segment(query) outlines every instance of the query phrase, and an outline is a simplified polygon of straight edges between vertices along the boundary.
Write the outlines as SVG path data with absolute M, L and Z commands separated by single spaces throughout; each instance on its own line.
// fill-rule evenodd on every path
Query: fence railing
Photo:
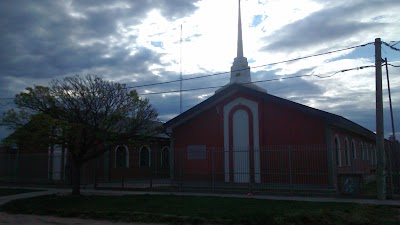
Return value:
M 367 186 L 373 184 L 376 173 L 376 164 L 373 159 L 352 158 L 348 163 L 337 166 L 334 159 L 329 165 L 329 152 L 326 146 L 318 145 L 280 145 L 278 146 L 268 146 L 256 149 L 239 148 L 231 149 L 212 147 L 196 146 L 189 148 L 171 150 L 168 164 L 156 154 L 152 154 L 151 162 L 149 167 L 141 167 L 135 163 L 139 158 L 130 158 L 129 168 L 116 168 L 115 161 L 108 153 L 87 163 L 82 167 L 81 178 L 82 185 L 90 187 L 137 190 L 200 191 L 256 192 L 324 194 L 335 194 L 345 192 L 343 188 L 348 188 L 349 177 L 359 176 L 359 194 L 363 194 L 366 190 L 372 191 L 371 196 L 376 188 Z M 53 184 L 67 185 L 71 184 L 71 169 L 68 154 L 30 153 L 21 152 L 14 152 L 0 153 L 0 182 L 12 183 Z M 388 195 L 400 195 L 400 151 L 399 144 L 387 144 L 385 147 Z

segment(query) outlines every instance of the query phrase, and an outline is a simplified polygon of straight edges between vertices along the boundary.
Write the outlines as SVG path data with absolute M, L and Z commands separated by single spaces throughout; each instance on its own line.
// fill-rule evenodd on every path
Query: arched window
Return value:
M 140 160 L 140 167 L 150 167 L 150 151 L 149 147 L 145 146 L 143 146 L 142 148 L 141 146 L 140 153 L 140 158 L 139 156 Z
M 361 151 L 361 159 L 364 160 L 365 160 L 366 156 L 365 158 L 365 150 L 364 145 L 361 141 L 360 145 Z
M 334 140 L 335 148 L 336 158 L 337 166 L 341 166 L 341 157 L 340 146 L 340 142 L 338 136 L 335 136 Z
M 345 146 L 344 147 L 345 161 L 345 165 L 348 166 L 350 165 L 350 156 L 349 143 L 347 138 L 345 138 L 345 143 L 344 141 Z
M 374 164 L 374 156 L 373 147 L 370 143 L 369 147 L 369 151 L 371 162 L 371 164 Z
M 161 168 L 165 168 L 165 169 L 169 168 L 169 162 L 170 164 L 169 160 L 170 156 L 169 158 L 169 152 L 170 152 L 168 147 L 164 147 L 162 150 L 161 155 Z
M 124 145 L 118 145 L 115 151 L 115 167 L 118 168 L 128 168 L 129 166 L 129 153 L 128 148 Z
M 356 145 L 354 140 L 352 140 L 351 144 L 351 148 L 352 158 L 355 159 L 357 158 Z
M 371 158 L 371 164 L 374 165 L 375 163 L 374 153 L 374 149 L 371 147 L 373 146 L 370 147 L 371 151 L 370 150 Z

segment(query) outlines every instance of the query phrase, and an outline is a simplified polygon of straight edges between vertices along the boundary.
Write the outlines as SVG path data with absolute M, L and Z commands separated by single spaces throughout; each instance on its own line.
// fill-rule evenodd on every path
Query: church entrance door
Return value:
M 250 182 L 250 161 L 249 163 L 250 158 L 249 149 L 250 145 L 249 138 L 250 140 L 249 125 L 249 116 L 246 110 L 240 109 L 235 111 L 233 115 L 233 149 L 233 174 L 234 174 L 233 178 L 235 183 L 246 183 Z

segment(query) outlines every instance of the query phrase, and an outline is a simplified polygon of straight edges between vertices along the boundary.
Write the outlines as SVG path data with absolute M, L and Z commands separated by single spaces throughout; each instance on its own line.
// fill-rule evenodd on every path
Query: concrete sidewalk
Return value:
M 38 188 L 27 188 L 25 189 L 35 190 L 39 190 L 37 191 L 32 192 L 17 194 L 13 195 L 1 196 L 0 199 L 0 205 L 2 205 L 6 203 L 14 200 L 28 198 L 45 195 L 60 193 L 65 193 L 70 192 L 70 190 L 62 189 L 56 189 Z M 0 187 L 1 188 L 16 188 L 23 189 L 22 187 Z
M 277 200 L 294 201 L 317 202 L 327 202 L 350 203 L 364 204 L 379 205 L 400 206 L 400 200 L 388 200 L 366 199 L 347 198 L 331 197 L 314 197 L 292 196 L 282 196 L 264 195 L 232 194 L 199 193 L 179 192 L 152 192 L 130 191 L 97 190 L 93 189 L 81 189 L 81 194 L 86 195 L 108 195 L 112 196 L 129 195 L 165 195 L 188 196 L 197 196 L 220 197 L 247 198 L 254 199 Z M 43 188 L 28 188 L 33 189 L 43 190 L 45 191 L 40 191 L 0 197 L 0 205 L 13 200 L 33 197 L 51 194 L 66 194 L 71 193 L 71 189 Z

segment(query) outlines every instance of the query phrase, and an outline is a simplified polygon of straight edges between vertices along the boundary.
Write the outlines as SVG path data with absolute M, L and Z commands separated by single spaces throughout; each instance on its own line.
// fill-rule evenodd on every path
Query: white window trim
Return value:
M 346 163 L 345 161 L 345 166 L 350 166 L 351 164 L 351 158 L 350 149 L 351 151 L 350 147 L 349 142 L 347 137 L 345 137 L 344 145 L 345 143 L 344 149 L 345 159 Z
M 366 155 L 366 160 L 369 161 L 369 151 L 368 144 L 365 143 Z
M 139 167 L 142 168 L 143 166 L 141 164 L 141 153 L 143 149 L 143 148 L 147 148 L 149 151 L 149 158 L 148 167 L 151 167 L 151 148 L 149 146 L 145 145 L 146 146 L 142 146 L 139 151 Z
M 117 156 L 116 158 L 117 154 L 117 149 L 121 146 L 125 148 L 126 156 L 126 167 L 124 168 L 129 168 L 129 150 L 127 146 L 125 145 L 119 145 L 115 148 L 114 153 L 114 168 L 117 168 L 117 162 L 116 164 Z
M 365 152 L 364 143 L 362 142 L 360 143 L 361 151 L 361 159 L 364 160 L 365 160 L 366 156 L 365 158 Z
M 168 155 L 170 152 L 170 148 L 168 146 L 164 146 L 161 151 L 161 160 L 160 164 L 161 168 L 165 165 L 163 165 L 164 159 L 164 151 L 167 150 L 168 150 Z
M 352 140 L 351 143 L 351 150 L 353 151 L 354 157 L 353 159 L 357 159 L 357 151 L 356 144 L 354 140 Z M 354 150 L 353 148 L 354 146 Z
M 340 140 L 338 136 L 339 135 L 335 135 L 334 139 L 335 149 L 336 153 L 335 151 L 336 157 L 337 158 L 336 161 L 338 162 L 337 165 L 339 167 L 343 166 L 342 165 L 341 150 Z M 337 140 L 337 150 L 336 148 L 336 144 L 335 140 Z

